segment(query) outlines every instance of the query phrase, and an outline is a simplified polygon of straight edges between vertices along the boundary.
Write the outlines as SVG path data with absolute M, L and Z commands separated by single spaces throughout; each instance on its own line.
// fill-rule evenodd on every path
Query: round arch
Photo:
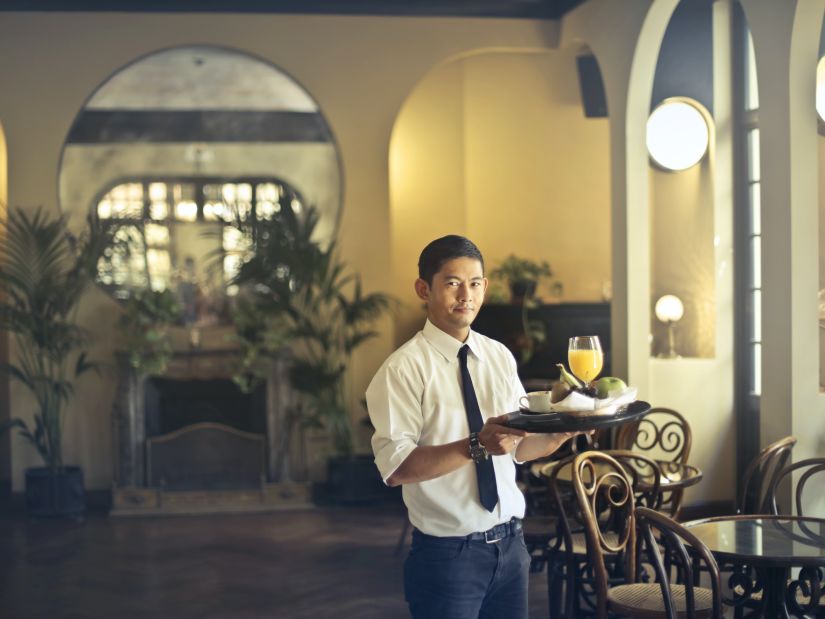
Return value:
M 321 106 L 304 85 L 271 60 L 242 49 L 217 44 L 169 46 L 143 53 L 109 73 L 86 97 L 65 139 L 59 162 L 59 205 L 70 208 L 69 217 L 83 219 L 99 186 L 80 187 L 76 179 L 92 177 L 102 182 L 126 176 L 145 175 L 282 176 L 302 192 L 320 213 L 319 233 L 330 239 L 337 233 L 343 204 L 344 177 L 339 145 Z M 151 152 L 135 155 L 136 148 Z
M 420 250 L 432 239 L 455 232 L 472 238 L 482 250 L 489 270 L 511 253 L 537 261 L 548 260 L 556 277 L 538 292 L 545 299 L 602 301 L 610 278 L 608 126 L 605 118 L 586 118 L 581 103 L 575 51 L 552 49 L 484 49 L 453 56 L 427 73 L 405 99 L 394 124 L 389 147 L 389 177 L 394 293 L 404 299 L 417 274 L 415 268 Z M 421 324 L 420 308 L 411 304 L 397 318 L 396 342 L 404 342 Z M 576 233 L 585 229 L 590 237 L 599 239 L 593 252 Z M 576 278 L 577 271 L 593 273 L 593 279 Z M 499 300 L 506 301 L 507 292 L 502 285 Z

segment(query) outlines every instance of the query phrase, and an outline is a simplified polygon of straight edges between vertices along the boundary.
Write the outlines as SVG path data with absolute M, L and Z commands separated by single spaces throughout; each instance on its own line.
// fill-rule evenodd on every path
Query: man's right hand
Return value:
M 500 416 L 487 419 L 478 436 L 480 442 L 489 454 L 494 455 L 503 455 L 513 452 L 516 448 L 520 440 L 528 434 L 525 431 L 503 425 L 506 421 L 509 415 L 505 414 Z

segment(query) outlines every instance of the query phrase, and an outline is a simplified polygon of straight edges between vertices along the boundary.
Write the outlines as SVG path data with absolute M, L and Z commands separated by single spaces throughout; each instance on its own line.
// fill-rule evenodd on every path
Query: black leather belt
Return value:
M 497 525 L 486 531 L 482 532 L 475 532 L 465 536 L 457 536 L 437 537 L 437 539 L 463 540 L 472 541 L 483 541 L 487 543 L 493 543 L 498 542 L 509 536 L 517 534 L 522 531 L 522 520 L 514 516 L 510 521 Z M 436 538 L 436 536 L 432 536 L 424 533 L 417 529 L 413 529 L 414 535 L 420 535 L 426 537 Z
M 499 541 L 506 537 L 519 533 L 522 529 L 522 520 L 514 517 L 510 521 L 497 525 L 486 531 L 482 532 L 475 532 L 467 535 L 465 539 L 472 541 L 484 541 L 487 543 L 494 543 Z

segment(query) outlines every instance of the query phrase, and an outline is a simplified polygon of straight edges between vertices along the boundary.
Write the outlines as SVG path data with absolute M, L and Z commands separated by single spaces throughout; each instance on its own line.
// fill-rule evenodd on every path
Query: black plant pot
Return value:
M 35 467 L 27 469 L 25 473 L 25 503 L 27 515 L 31 517 L 48 517 L 52 518 L 69 517 L 75 518 L 80 517 L 84 514 L 86 509 L 83 470 L 78 466 L 67 466 L 55 471 L 47 467 Z
M 537 286 L 537 282 L 533 280 L 512 281 L 510 285 L 511 297 L 511 303 L 519 305 L 523 304 L 526 299 L 532 298 L 535 294 Z
M 399 488 L 390 488 L 384 484 L 376 467 L 372 455 L 364 454 L 357 454 L 348 456 L 335 456 L 330 458 L 327 463 L 327 482 L 318 491 L 317 501 L 324 503 L 343 504 L 352 504 L 375 503 L 396 500 L 400 499 Z

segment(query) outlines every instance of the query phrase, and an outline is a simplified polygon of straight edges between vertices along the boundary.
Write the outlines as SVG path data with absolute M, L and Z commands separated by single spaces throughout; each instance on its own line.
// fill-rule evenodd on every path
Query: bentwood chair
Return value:
M 778 491 L 785 481 L 793 482 L 794 473 L 799 473 L 799 477 L 793 490 L 794 503 L 797 516 L 811 516 L 825 518 L 825 514 L 821 509 L 814 513 L 805 509 L 806 499 L 818 498 L 822 501 L 821 492 L 825 485 L 825 457 L 816 457 L 799 461 L 782 469 L 777 475 L 771 488 L 770 497 L 772 514 L 780 515 L 777 497 Z M 790 591 L 794 594 L 796 606 L 800 611 L 818 617 L 825 617 L 825 592 L 822 587 L 825 582 L 825 574 L 822 569 L 807 567 L 801 569 L 794 581 L 789 582 Z M 808 484 L 813 477 L 816 482 Z M 806 496 L 805 491 L 811 489 Z
M 609 613 L 636 619 L 659 619 L 681 617 L 721 617 L 721 598 L 718 583 L 718 569 L 709 552 L 703 554 L 701 545 L 696 546 L 716 580 L 716 587 L 709 592 L 695 587 L 691 574 L 694 570 L 692 557 L 676 544 L 677 562 L 670 561 L 665 569 L 659 544 L 672 543 L 671 535 L 680 536 L 693 546 L 696 541 L 691 534 L 682 535 L 682 527 L 669 519 L 659 518 L 654 510 L 639 508 L 644 518 L 643 541 L 652 555 L 652 562 L 658 582 L 639 582 L 641 575 L 637 554 L 637 517 L 632 482 L 625 465 L 605 452 L 587 452 L 576 457 L 573 463 L 573 484 L 578 505 L 584 519 L 587 548 L 596 594 L 595 616 L 599 619 L 607 619 Z M 612 584 L 605 557 L 610 555 L 618 557 L 624 584 Z M 671 572 L 678 565 L 679 577 L 684 584 L 671 585 Z M 654 526 L 659 530 L 658 539 L 649 528 Z
M 737 507 L 737 514 L 771 514 L 771 490 L 774 486 L 778 476 L 784 467 L 797 440 L 794 436 L 787 436 L 765 447 L 749 464 L 743 476 L 743 484 Z
M 555 539 L 558 533 L 558 522 L 555 509 L 550 498 L 548 486 L 541 472 L 545 466 L 584 451 L 583 447 L 591 444 L 592 440 L 589 436 L 578 436 L 567 441 L 550 456 L 531 462 L 517 465 L 517 484 L 525 496 L 526 510 L 523 522 L 523 532 L 526 546 L 531 556 L 530 572 L 539 574 L 546 564 L 551 542 Z
M 637 421 L 621 426 L 616 435 L 616 448 L 637 451 L 657 459 L 686 464 L 691 451 L 692 441 L 692 433 L 689 423 L 681 413 L 669 408 L 655 407 Z M 673 519 L 678 519 L 682 506 L 684 490 L 680 489 L 663 493 L 661 511 L 666 511 Z
M 780 515 L 777 498 L 778 491 L 786 480 L 792 481 L 795 472 L 802 472 L 793 490 L 794 502 L 797 516 L 808 516 L 825 517 L 825 513 L 809 514 L 804 514 L 804 505 L 805 491 L 808 483 L 812 477 L 819 473 L 825 473 L 825 457 L 816 457 L 799 461 L 783 468 L 776 476 L 772 484 L 770 492 L 771 514 Z M 825 475 L 818 483 L 810 486 L 812 492 L 821 491 L 825 486 Z
M 722 617 L 722 602 L 720 573 L 714 556 L 704 543 L 688 530 L 666 515 L 640 506 L 636 511 L 636 521 L 640 552 L 637 560 L 640 565 L 650 564 L 660 589 L 659 594 L 653 594 L 648 585 L 637 585 L 641 599 L 634 602 L 634 609 L 649 607 L 654 616 L 660 616 L 660 607 L 663 602 L 667 618 L 672 619 L 679 617 Z M 697 581 L 702 567 L 709 575 L 710 588 L 701 587 Z
M 743 476 L 743 483 L 736 510 L 736 514 L 772 514 L 772 492 L 797 440 L 794 436 L 787 436 L 768 445 L 759 452 L 748 465 Z M 752 567 L 745 565 L 721 565 L 721 570 L 731 576 L 724 576 L 731 584 L 735 597 L 743 596 L 747 587 L 742 585 L 752 579 Z M 754 581 L 750 587 L 751 592 L 749 599 L 737 603 L 734 613 L 736 619 L 743 617 L 745 612 L 761 605 L 761 591 Z
M 573 468 L 575 459 L 581 456 L 572 455 L 555 464 L 547 473 L 550 495 L 555 505 L 558 522 L 558 533 L 551 542 L 547 555 L 547 574 L 550 618 L 578 617 L 595 612 L 594 580 L 585 531 L 586 520 L 574 495 L 570 492 L 574 474 Z M 657 508 L 660 500 L 660 470 L 654 461 L 645 455 L 625 450 L 613 450 L 601 452 L 584 452 L 588 454 L 607 454 L 611 462 L 616 462 L 630 482 L 631 503 Z M 605 535 L 611 544 L 615 544 L 620 535 L 615 529 L 618 523 L 616 515 L 609 502 L 600 498 L 597 510 L 598 521 L 608 527 Z M 604 552 L 603 557 L 610 582 L 624 582 L 620 552 Z M 599 472 L 606 466 L 600 460 Z

